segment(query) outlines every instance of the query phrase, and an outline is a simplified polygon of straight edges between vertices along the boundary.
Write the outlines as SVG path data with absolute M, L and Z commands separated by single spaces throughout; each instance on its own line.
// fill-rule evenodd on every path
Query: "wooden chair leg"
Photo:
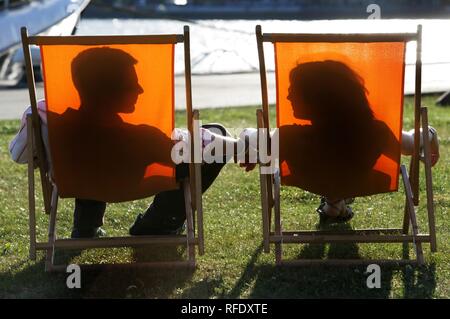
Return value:
M 262 217 L 263 239 L 264 248 L 264 252 L 269 254 L 270 250 L 269 236 L 270 234 L 270 225 L 268 211 L 267 185 L 266 181 L 266 177 L 265 175 L 261 173 L 261 168 L 260 171 L 260 187 L 261 195 Z
M 195 191 L 192 195 L 195 203 L 194 208 L 195 206 L 196 215 L 193 214 L 194 235 L 195 237 L 195 225 L 197 225 L 198 245 L 199 255 L 204 255 L 204 239 L 203 216 L 202 193 L 202 186 L 201 163 L 195 163 L 194 168 L 195 176 L 191 177 L 194 179 Z M 200 134 L 199 111 L 194 109 L 192 121 L 193 120 L 192 126 L 194 131 L 194 140 L 200 140 Z M 199 149 L 194 152 L 201 152 L 201 149 Z M 201 145 L 196 145 L 197 148 Z
M 54 185 L 51 199 L 51 203 L 49 221 L 48 238 L 48 242 L 51 247 L 47 249 L 46 256 L 45 267 L 45 271 L 52 271 L 54 264 L 54 256 L 55 250 L 54 245 L 56 238 L 56 219 L 58 203 L 58 196 L 57 187 Z
M 413 200 L 413 195 L 410 182 L 404 165 L 401 165 L 401 170 L 402 178 L 406 194 L 408 205 L 409 214 L 412 228 L 412 234 L 414 238 L 418 236 L 419 230 L 418 232 L 417 220 Z M 417 261 L 419 265 L 424 265 L 424 260 L 423 251 L 421 242 L 415 241 L 414 243 L 417 257 Z
M 188 179 L 185 179 L 183 183 L 184 194 L 185 202 L 186 215 L 187 231 L 187 253 L 189 262 L 195 264 L 195 239 L 193 227 L 193 216 L 192 212 L 191 199 L 190 184 Z
M 421 109 L 422 91 L 422 25 L 419 24 L 417 27 L 416 55 L 415 74 L 415 83 L 414 106 L 414 129 L 415 133 L 414 138 L 414 151 L 412 157 L 414 159 L 411 173 L 409 178 L 413 196 L 413 202 L 415 206 L 419 206 L 419 186 L 420 164 L 420 137 Z
M 196 183 L 195 181 L 196 192 L 196 196 L 195 201 L 196 199 L 197 224 L 198 246 L 199 251 L 199 255 L 204 255 L 204 233 L 203 216 L 202 193 L 201 168 L 201 164 L 195 164 L 195 175 Z
M 430 239 L 430 246 L 432 252 L 436 252 L 437 250 L 436 236 L 435 223 L 434 200 L 433 191 L 432 176 L 431 165 L 431 154 L 429 138 L 428 121 L 428 113 L 426 107 L 421 107 L 422 123 L 422 130 L 424 145 L 424 158 L 425 174 L 426 184 L 427 206 L 428 220 Z
M 47 173 L 45 148 L 43 144 L 41 128 L 41 121 L 38 114 L 36 93 L 35 80 L 32 59 L 27 28 L 22 26 L 21 30 L 22 48 L 24 56 L 27 82 L 32 113 L 31 115 L 33 123 L 33 140 L 36 153 L 36 157 L 38 164 L 40 173 L 41 181 L 45 212 L 49 214 L 51 202 L 50 184 L 46 173 Z
M 269 204 L 268 191 L 267 175 L 262 174 L 262 168 L 260 163 L 259 168 L 260 185 L 261 197 L 262 219 L 263 243 L 264 253 L 270 253 L 270 241 L 269 243 L 270 230 Z M 260 142 L 259 139 L 259 130 L 264 127 L 263 117 L 262 110 L 257 109 L 256 113 L 257 117 L 258 141 L 258 146 Z
M 267 191 L 268 205 L 268 211 L 269 225 L 271 225 L 272 217 L 272 210 L 274 206 L 273 185 L 274 181 L 273 174 L 266 174 Z
M 29 114 L 26 119 L 27 123 L 27 141 L 28 149 L 27 147 L 28 167 L 28 193 L 29 215 L 29 231 L 30 241 L 29 254 L 29 258 L 34 261 L 36 260 L 36 218 L 35 216 L 36 212 L 35 199 L 35 186 L 34 165 L 33 142 L 34 139 L 33 134 L 32 118 Z
M 405 234 L 405 235 L 409 233 L 410 219 L 408 204 L 408 198 L 405 198 L 404 214 L 403 223 L 403 234 Z M 409 177 L 408 176 L 409 183 L 411 182 L 410 178 L 409 178 L 413 173 L 413 162 L 414 158 L 411 158 L 410 164 L 409 167 Z
M 50 215 L 51 205 L 51 197 L 53 192 L 53 188 L 51 183 L 46 174 L 47 173 L 41 173 L 41 182 L 43 190 L 43 197 L 45 212 Z M 46 161 L 42 158 L 42 162 Z M 47 165 L 43 163 L 42 163 L 41 165 Z
M 275 233 L 276 236 L 281 236 L 282 234 L 281 216 L 280 207 L 280 184 L 281 186 L 279 171 L 277 171 L 274 175 L 274 211 Z M 275 253 L 276 263 L 277 265 L 281 265 L 282 261 L 282 242 L 277 242 L 275 245 Z

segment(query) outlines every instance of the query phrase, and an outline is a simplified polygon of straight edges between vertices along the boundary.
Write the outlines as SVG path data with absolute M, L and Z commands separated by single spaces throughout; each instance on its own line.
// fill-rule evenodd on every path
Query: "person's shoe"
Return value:
M 94 238 L 105 237 L 106 235 L 106 233 L 102 228 L 98 227 L 97 228 L 93 228 L 88 230 L 80 230 L 76 228 L 73 228 L 71 235 L 72 240 L 73 239 L 82 238 Z
M 129 230 L 129 234 L 133 236 L 154 235 L 178 235 L 182 233 L 185 229 L 185 219 L 181 220 L 176 218 L 158 214 L 152 213 L 151 207 L 150 210 L 144 214 L 140 214 L 137 216 L 135 221 Z
M 353 218 L 354 214 L 350 206 L 347 205 L 348 203 L 353 202 L 353 199 L 339 200 L 335 202 L 328 202 L 325 197 L 321 197 L 321 202 L 319 206 L 316 211 L 319 215 L 320 220 L 319 223 L 321 225 L 328 224 L 341 223 L 345 223 L 349 221 Z
M 356 198 L 348 198 L 344 199 L 346 205 L 350 205 L 350 204 L 354 203 L 355 199 Z

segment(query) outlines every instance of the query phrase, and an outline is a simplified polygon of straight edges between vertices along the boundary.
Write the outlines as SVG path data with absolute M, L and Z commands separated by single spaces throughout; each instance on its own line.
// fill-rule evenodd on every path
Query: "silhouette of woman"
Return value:
M 384 122 L 377 120 L 371 109 L 363 79 L 347 65 L 339 61 L 325 60 L 299 64 L 291 70 L 289 92 L 287 98 L 291 103 L 293 114 L 303 124 L 294 124 L 282 125 L 271 133 L 273 141 L 279 141 L 279 160 L 285 174 L 282 180 L 284 184 L 298 187 L 322 196 L 321 203 L 318 210 L 322 222 L 345 222 L 352 218 L 353 213 L 348 205 L 355 196 L 363 196 L 388 191 L 391 183 L 390 176 L 375 169 L 376 161 L 383 155 L 392 160 L 398 161 L 400 154 L 411 155 L 414 149 L 414 131 L 402 131 L 402 145 Z M 439 147 L 436 129 L 429 127 L 432 158 L 432 165 L 436 164 L 439 158 Z M 241 134 L 241 139 L 248 135 L 250 141 L 256 141 L 257 129 L 247 127 Z M 251 162 L 241 162 L 248 172 L 256 167 L 256 159 Z M 258 151 L 258 147 L 255 143 L 252 148 Z
M 290 73 L 290 85 L 288 98 L 291 102 L 295 118 L 309 121 L 311 125 L 286 125 L 280 127 L 280 158 L 288 167 L 291 174 L 283 179 L 286 184 L 298 186 L 304 189 L 326 197 L 330 201 L 361 195 L 366 195 L 388 190 L 391 177 L 373 168 L 377 160 L 382 154 L 396 161 L 400 153 L 400 146 L 396 138 L 387 125 L 375 118 L 368 101 L 363 79 L 344 63 L 330 60 L 324 61 L 303 63 L 296 66 Z

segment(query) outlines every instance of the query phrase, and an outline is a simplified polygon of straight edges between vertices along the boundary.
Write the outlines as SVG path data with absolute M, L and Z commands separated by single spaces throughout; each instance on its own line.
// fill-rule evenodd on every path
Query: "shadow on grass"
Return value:
M 262 243 L 254 251 L 240 277 L 229 291 L 217 294 L 217 290 L 222 289 L 223 281 L 221 277 L 199 283 L 184 292 L 183 297 L 195 296 L 200 294 L 204 297 L 237 298 L 244 296 L 251 298 L 269 298 L 273 299 L 282 298 L 389 298 L 393 297 L 414 298 L 432 298 L 436 284 L 435 271 L 435 264 L 430 264 L 421 267 L 405 266 L 386 266 L 381 269 L 381 289 L 369 289 L 366 283 L 367 277 L 366 266 L 315 266 L 293 267 L 278 267 L 272 264 L 258 265 L 258 261 L 263 249 Z M 328 245 L 328 254 L 326 254 L 326 245 L 305 245 L 298 256 L 300 258 L 335 258 L 340 259 L 349 258 L 356 259 L 361 258 L 358 253 L 358 246 L 353 244 Z M 403 296 L 392 296 L 392 284 L 395 276 L 401 279 L 403 286 Z
M 402 268 L 402 278 L 404 285 L 404 298 L 431 298 L 434 293 L 436 285 L 436 266 L 433 262 L 429 264 L 425 265 L 418 268 L 407 266 Z
M 192 277 L 192 270 L 171 268 L 167 269 L 138 267 L 132 267 L 131 263 L 122 267 L 110 267 L 103 269 L 90 269 L 82 270 L 81 283 L 81 289 L 68 289 L 66 285 L 67 273 L 44 273 L 44 257 L 34 263 L 28 262 L 21 266 L 21 271 L 0 273 L 0 295 L 4 298 L 167 298 L 172 295 L 174 290 L 185 285 L 186 281 Z M 167 261 L 177 261 L 184 260 L 184 251 L 176 247 L 160 247 L 144 247 L 132 250 L 132 259 L 136 262 Z M 70 264 L 72 259 L 80 255 L 80 251 L 57 253 L 58 264 Z
M 68 289 L 66 286 L 66 274 L 60 273 L 48 273 L 44 272 L 44 258 L 41 258 L 34 262 L 29 261 L 14 265 L 16 268 L 21 269 L 16 271 L 12 269 L 7 272 L 0 273 L 0 298 L 72 298 L 77 296 L 76 291 Z
M 289 268 L 281 268 L 266 266 L 256 268 L 254 276 L 256 280 L 249 298 L 388 298 L 395 297 L 391 294 L 393 278 L 396 273 L 401 273 L 404 288 L 403 296 L 395 296 L 406 298 L 432 298 L 435 287 L 435 268 L 433 264 L 425 267 L 411 267 L 407 266 L 382 268 L 381 281 L 381 289 L 369 289 L 366 285 L 367 275 L 363 266 L 353 267 L 337 267 L 325 266 Z
M 168 298 L 173 295 L 174 290 L 183 287 L 186 281 L 190 280 L 194 271 L 184 268 L 159 268 L 139 267 L 125 266 L 127 267 L 113 268 L 103 271 L 88 273 L 86 280 L 85 290 L 83 293 L 84 297 L 90 297 L 143 298 Z M 149 246 L 145 247 L 133 249 L 133 262 L 181 261 L 185 260 L 184 253 L 184 249 L 171 246 Z
M 436 284 L 435 271 L 435 264 L 430 264 L 425 266 L 415 267 L 410 265 L 398 266 L 381 266 L 381 287 L 377 289 L 369 289 L 366 282 L 369 275 L 366 271 L 366 266 L 309 266 L 293 268 L 279 267 L 266 267 L 261 269 L 254 286 L 251 297 L 258 298 L 267 298 L 266 292 L 271 291 L 271 298 L 388 298 L 393 297 L 392 288 L 394 278 L 398 273 L 403 283 L 403 296 L 397 297 L 410 298 L 432 298 Z M 361 259 L 357 244 L 328 244 L 328 253 L 326 254 L 326 245 L 317 245 L 304 245 L 298 257 L 300 259 L 320 259 L 324 258 L 337 259 Z M 276 280 L 269 280 L 274 277 L 275 275 Z
M 239 298 L 243 296 L 251 298 L 386 298 L 393 297 L 392 286 L 394 279 L 403 286 L 403 294 L 394 297 L 415 298 L 432 298 L 436 286 L 435 267 L 434 263 L 419 267 L 408 266 L 390 267 L 382 267 L 381 289 L 368 289 L 366 285 L 367 274 L 364 266 L 334 266 L 278 267 L 271 263 L 261 264 L 257 263 L 264 248 L 261 244 L 254 250 L 240 276 L 230 289 L 226 288 L 225 279 L 221 276 L 203 279 L 192 283 L 193 272 L 186 269 L 157 269 L 124 267 L 82 271 L 82 289 L 67 289 L 66 284 L 67 273 L 45 273 L 43 258 L 35 263 L 25 263 L 16 267 L 22 270 L 0 273 L 0 297 L 5 298 L 166 298 L 175 296 L 185 298 L 207 298 L 211 297 L 228 298 Z M 325 245 L 305 245 L 298 256 L 302 258 L 358 258 L 358 246 L 342 244 L 328 247 L 328 255 Z M 183 260 L 185 252 L 175 247 L 146 247 L 132 251 L 133 260 L 142 262 L 164 260 Z M 78 256 L 76 252 L 58 257 L 66 263 Z

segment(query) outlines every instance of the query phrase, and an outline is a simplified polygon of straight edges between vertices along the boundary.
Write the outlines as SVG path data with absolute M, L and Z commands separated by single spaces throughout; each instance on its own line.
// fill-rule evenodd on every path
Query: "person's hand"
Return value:
M 438 137 L 436 129 L 430 126 L 429 127 L 430 149 L 431 161 L 431 166 L 435 166 L 439 160 L 440 155 L 439 148 L 439 144 Z
M 245 156 L 245 160 L 239 163 L 240 167 L 245 168 L 246 172 L 252 171 L 257 165 L 256 161 L 257 155 L 257 129 L 253 128 L 246 128 L 239 134 L 239 138 L 242 143 L 245 143 L 245 148 L 246 152 Z

